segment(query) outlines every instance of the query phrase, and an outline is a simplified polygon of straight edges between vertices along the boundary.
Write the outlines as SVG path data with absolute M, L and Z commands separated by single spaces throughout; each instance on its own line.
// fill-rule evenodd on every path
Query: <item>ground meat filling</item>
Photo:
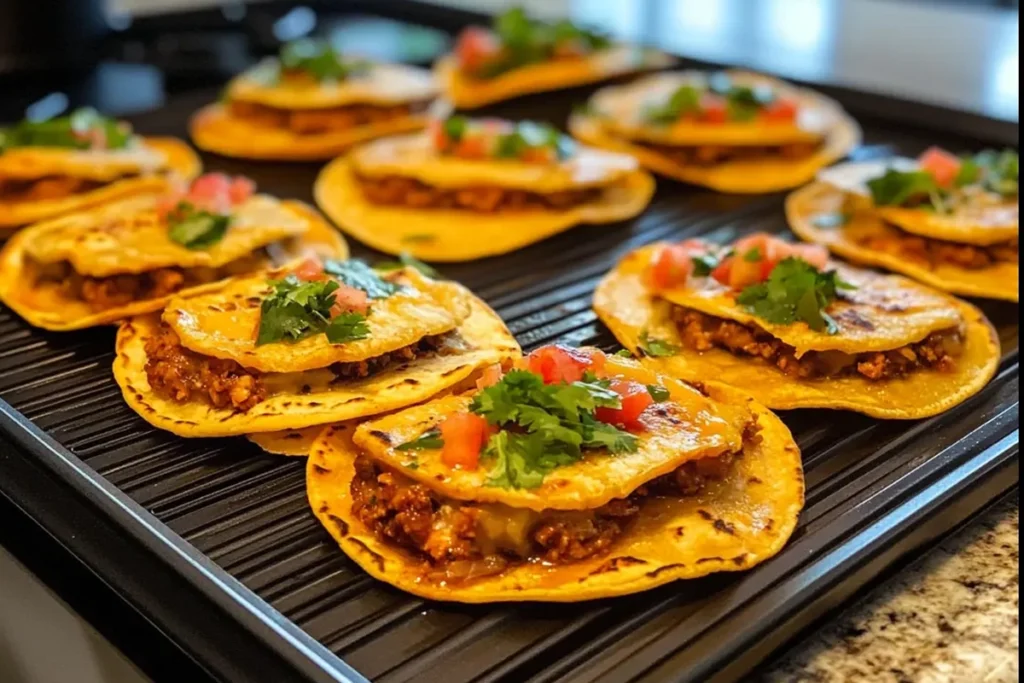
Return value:
M 152 391 L 181 403 L 197 400 L 207 401 L 216 408 L 228 408 L 245 412 L 267 398 L 267 391 L 262 380 L 262 373 L 245 368 L 235 361 L 215 358 L 194 352 L 182 346 L 177 335 L 171 327 L 162 323 L 157 333 L 145 341 L 147 361 L 145 369 Z M 381 371 L 393 364 L 405 362 L 439 352 L 453 333 L 422 338 L 414 344 L 366 361 L 333 364 L 329 369 L 336 375 L 335 382 L 366 377 Z
M 406 117 L 425 110 L 427 102 L 420 102 L 396 105 L 378 105 L 362 104 L 320 109 L 299 109 L 293 110 L 281 109 L 261 104 L 232 100 L 229 104 L 230 113 L 233 117 L 244 119 L 256 125 L 267 128 L 286 129 L 296 134 L 314 134 L 343 131 L 357 127 Z
M 429 565 L 433 577 L 448 580 L 463 580 L 500 572 L 511 564 L 527 561 L 542 561 L 553 564 L 571 563 L 604 554 L 621 535 L 640 511 L 643 500 L 649 496 L 693 496 L 711 481 L 723 479 L 727 475 L 735 453 L 686 463 L 675 471 L 641 486 L 628 498 L 614 500 L 599 508 L 587 511 L 552 511 L 537 514 L 526 530 L 526 545 L 515 549 L 495 546 L 493 540 L 482 538 L 480 521 L 489 513 L 481 506 L 444 500 L 425 486 L 386 469 L 365 455 L 355 462 L 356 475 L 351 483 L 352 513 L 380 538 L 412 551 Z M 751 440 L 757 440 L 756 423 L 752 423 Z
M 715 145 L 685 146 L 662 145 L 646 143 L 635 143 L 640 146 L 668 158 L 680 166 L 713 166 L 732 161 L 755 161 L 769 159 L 792 161 L 804 159 L 816 153 L 820 148 L 820 143 L 799 143 L 777 146 L 719 146 Z
M 0 178 L 0 202 L 23 202 L 51 200 L 88 192 L 109 184 L 115 180 L 101 181 L 63 176 L 48 176 L 34 179 L 8 179 Z M 114 180 L 131 177 L 126 175 Z
M 415 179 L 396 176 L 387 176 L 379 178 L 359 177 L 358 181 L 364 196 L 370 202 L 378 205 L 407 207 L 419 209 L 457 209 L 483 213 L 509 212 L 529 210 L 545 210 L 564 211 L 580 205 L 599 200 L 603 192 L 602 188 L 590 188 L 542 194 L 519 190 L 496 187 L 469 187 L 455 190 L 438 188 L 423 183 Z
M 970 270 L 984 269 L 999 263 L 1011 263 L 1015 264 L 1019 262 L 1019 248 L 1017 239 L 992 245 L 983 246 L 952 242 L 929 238 L 909 233 L 891 225 L 893 229 L 890 234 L 864 236 L 858 241 L 861 245 L 873 250 L 897 255 L 910 260 L 927 263 L 931 269 L 944 264 Z
M 764 331 L 679 306 L 673 306 L 672 316 L 678 328 L 682 342 L 688 348 L 698 351 L 720 348 L 736 354 L 756 357 L 776 366 L 789 375 L 803 379 L 860 375 L 871 380 L 883 380 L 901 377 L 921 369 L 952 371 L 962 350 L 963 339 L 961 329 L 942 330 L 932 333 L 919 342 L 888 351 L 851 354 L 830 351 L 806 353 L 798 358 L 795 349 Z

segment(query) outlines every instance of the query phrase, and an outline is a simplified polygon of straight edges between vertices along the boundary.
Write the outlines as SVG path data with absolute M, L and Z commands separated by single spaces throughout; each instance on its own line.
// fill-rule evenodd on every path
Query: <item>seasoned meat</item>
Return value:
M 628 498 L 614 500 L 596 510 L 535 512 L 526 534 L 526 547 L 519 554 L 508 548 L 497 549 L 484 536 L 482 520 L 491 513 L 478 504 L 448 501 L 438 496 L 425 486 L 384 468 L 364 455 L 355 462 L 356 475 L 351 485 L 352 513 L 380 538 L 419 552 L 431 566 L 442 571 L 437 575 L 448 580 L 498 573 L 510 562 L 540 559 L 552 563 L 569 563 L 600 555 L 607 551 L 640 511 L 644 498 L 653 495 L 677 496 L 697 494 L 707 483 L 726 477 L 734 458 L 732 454 L 688 462 L 677 470 L 640 487 Z M 751 429 L 745 438 L 758 439 L 756 423 L 751 423 Z
M 31 180 L 9 179 L 0 178 L 0 201 L 11 202 L 41 201 L 65 197 L 90 191 L 98 188 L 108 183 L 92 180 L 63 176 L 51 176 Z
M 66 282 L 69 291 L 77 291 L 78 296 L 95 310 L 100 311 L 119 306 L 123 306 L 136 301 L 163 297 L 177 292 L 184 286 L 185 277 L 181 269 L 165 268 L 138 274 L 124 274 L 103 278 L 69 278 Z
M 833 351 L 809 352 L 797 358 L 796 349 L 762 330 L 751 328 L 734 321 L 722 319 L 680 306 L 673 306 L 672 315 L 685 347 L 701 352 L 716 348 L 725 349 L 735 354 L 753 356 L 775 365 L 787 374 L 804 379 L 844 376 L 859 374 L 871 380 L 882 380 L 903 376 L 922 368 L 950 371 L 955 368 L 955 359 L 961 352 L 962 334 L 959 329 L 943 330 L 932 333 L 922 341 L 889 351 L 848 354 Z
M 184 348 L 175 332 L 167 324 L 162 324 L 157 333 L 146 341 L 145 350 L 148 359 L 145 368 L 149 384 L 153 390 L 183 404 L 198 397 L 206 398 L 216 408 L 231 408 L 241 411 L 247 411 L 265 398 L 266 392 L 258 374 L 246 369 L 234 361 L 210 357 L 195 353 Z
M 286 128 L 295 134 L 312 134 L 346 130 L 355 127 L 393 119 L 406 117 L 423 109 L 424 103 L 405 104 L 390 106 L 364 105 L 350 105 L 339 107 L 320 109 L 287 110 L 249 102 L 231 101 L 229 105 L 231 116 L 248 120 L 255 125 L 272 128 Z
M 986 268 L 1001 262 L 1017 263 L 1019 259 L 1019 249 L 1017 240 L 986 246 L 958 243 L 928 238 L 906 232 L 892 225 L 892 230 L 883 235 L 870 235 L 861 239 L 859 243 L 870 249 L 896 255 L 914 261 L 926 263 L 933 268 L 939 265 L 951 265 L 961 268 L 973 270 Z
M 379 356 L 361 361 L 345 363 L 333 363 L 329 368 L 336 376 L 335 381 L 341 381 L 364 378 L 376 373 L 394 364 L 410 361 L 438 353 L 445 349 L 449 341 L 457 341 L 457 333 L 453 332 L 445 334 L 425 337 L 413 344 Z
M 602 193 L 601 189 L 591 188 L 544 194 L 494 187 L 483 186 L 452 190 L 433 187 L 414 179 L 396 176 L 388 176 L 380 178 L 359 177 L 359 181 L 363 194 L 373 204 L 393 206 L 403 206 L 422 209 L 428 208 L 447 209 L 453 208 L 485 213 L 542 209 L 563 210 L 598 199 Z
M 730 161 L 757 160 L 769 158 L 779 158 L 787 160 L 796 160 L 805 158 L 815 153 L 820 145 L 816 143 L 795 143 L 781 146 L 717 146 L 713 145 L 695 146 L 680 146 L 645 144 L 639 145 L 670 159 L 679 165 L 690 166 L 712 166 Z

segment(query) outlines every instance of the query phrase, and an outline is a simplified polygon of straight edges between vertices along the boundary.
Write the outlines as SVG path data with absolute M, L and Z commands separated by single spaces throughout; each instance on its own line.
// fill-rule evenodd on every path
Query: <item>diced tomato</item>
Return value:
M 334 292 L 335 298 L 335 302 L 330 311 L 331 318 L 346 312 L 356 312 L 365 314 L 369 307 L 369 301 L 367 293 L 365 291 L 340 283 L 339 288 Z
M 646 386 L 637 382 L 625 380 L 613 380 L 609 388 L 621 397 L 621 407 L 617 409 L 611 408 L 598 408 L 595 412 L 596 419 L 604 423 L 622 425 L 628 428 L 636 425 L 640 416 L 647 407 L 654 403 L 654 399 L 650 394 Z
M 482 417 L 471 413 L 456 413 L 447 417 L 439 426 L 442 438 L 444 443 L 441 455 L 442 462 L 451 468 L 459 467 L 463 469 L 473 470 L 477 467 L 481 451 L 489 436 L 488 422 Z
M 670 244 L 661 248 L 651 263 L 647 274 L 650 285 L 655 289 L 661 290 L 684 286 L 693 270 L 693 250 L 682 244 Z
M 481 159 L 487 157 L 487 139 L 480 135 L 468 135 L 458 142 L 454 152 L 455 156 L 472 159 Z
M 481 376 L 476 380 L 476 388 L 483 389 L 494 385 L 501 381 L 504 373 L 500 364 L 494 364 L 487 367 L 481 372 Z
M 528 355 L 528 369 L 541 376 L 546 385 L 562 382 L 572 383 L 581 380 L 585 372 L 589 370 L 596 372 L 603 366 L 603 353 L 599 360 L 588 352 L 559 345 L 550 345 L 539 348 Z
M 299 279 L 305 281 L 318 281 L 324 279 L 326 276 L 324 272 L 323 266 L 318 259 L 312 258 L 307 258 L 294 269 L 291 274 L 295 275 Z
M 796 101 L 784 98 L 778 98 L 763 108 L 760 115 L 762 120 L 769 123 L 787 123 L 795 121 L 800 107 Z
M 728 109 L 726 100 L 720 96 L 709 94 L 705 94 L 701 99 L 700 105 L 701 109 L 701 120 L 707 123 L 718 124 L 725 123 L 728 119 Z
M 711 277 L 722 284 L 729 285 L 733 263 L 736 257 L 729 257 L 720 261 L 719 265 L 714 268 L 711 273 Z
M 819 270 L 823 270 L 827 266 L 829 255 L 828 249 L 820 245 L 812 244 L 797 244 L 790 247 L 792 256 L 802 259 Z
M 555 160 L 555 150 L 550 147 L 530 147 L 525 150 L 521 156 L 521 160 L 528 163 L 549 163 Z
M 188 194 L 191 198 L 200 199 L 213 198 L 227 193 L 230 187 L 231 181 L 229 177 L 222 173 L 215 172 L 202 175 L 194 180 L 189 190 Z
M 928 172 L 933 176 L 940 187 L 947 187 L 951 185 L 958 174 L 962 163 L 959 157 L 940 148 L 933 146 L 924 152 L 919 159 L 919 163 L 922 169 Z
M 429 123 L 428 130 L 428 135 L 434 149 L 438 151 L 445 151 L 451 142 L 445 131 L 443 122 L 439 120 L 433 120 Z
M 607 360 L 606 354 L 599 349 L 593 348 L 577 349 L 577 352 L 589 357 L 590 364 L 588 369 L 599 376 L 603 373 Z
M 233 205 L 237 205 L 247 200 L 255 193 L 256 187 L 255 182 L 248 178 L 243 176 L 237 176 L 232 179 L 228 189 L 228 197 Z
M 457 61 L 462 70 L 472 73 L 477 71 L 491 59 L 500 49 L 500 44 L 494 33 L 484 27 L 469 27 L 460 34 L 456 42 L 455 53 Z

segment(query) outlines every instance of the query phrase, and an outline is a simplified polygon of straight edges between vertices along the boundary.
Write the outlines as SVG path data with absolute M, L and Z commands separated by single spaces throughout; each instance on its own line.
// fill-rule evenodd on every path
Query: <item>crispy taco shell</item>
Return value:
M 313 444 L 324 430 L 323 424 L 299 429 L 289 429 L 277 431 L 248 434 L 246 438 L 268 453 L 287 456 L 304 457 L 308 455 Z
M 363 379 L 334 382 L 335 376 L 328 370 L 265 375 L 269 397 L 248 411 L 240 412 L 229 408 L 219 409 L 199 400 L 180 404 L 152 391 L 146 373 L 146 340 L 156 332 L 160 324 L 157 315 L 142 317 L 126 322 L 118 331 L 114 374 L 127 403 L 153 426 L 187 437 L 227 436 L 295 429 L 364 417 L 417 403 L 463 381 L 478 369 L 518 355 L 519 347 L 499 317 L 481 301 L 467 293 L 471 302 L 471 313 L 457 329 L 465 343 L 445 354 L 419 358 L 381 371 Z M 445 283 L 448 287 L 465 291 L 459 284 Z
M 427 119 L 425 114 L 418 114 L 381 121 L 344 130 L 312 134 L 297 134 L 285 129 L 268 128 L 230 115 L 226 107 L 220 104 L 211 104 L 198 111 L 190 121 L 190 134 L 194 143 L 201 149 L 228 157 L 282 161 L 323 160 L 334 158 L 355 144 L 383 136 L 417 130 L 425 126 Z
M 26 244 L 35 238 L 35 229 L 46 229 L 46 224 L 38 224 L 18 233 L 8 241 L 0 252 L 0 300 L 32 325 L 55 331 L 63 331 L 115 323 L 134 316 L 161 310 L 176 296 L 194 296 L 219 290 L 227 283 L 223 280 L 181 290 L 174 295 L 136 301 L 126 305 L 97 311 L 82 300 L 69 296 L 57 281 L 33 284 L 36 278 L 35 267 L 27 256 Z M 348 248 L 344 240 L 314 209 L 300 202 L 284 201 L 280 205 L 307 222 L 308 228 L 304 233 L 270 246 L 267 250 L 274 262 L 280 264 L 308 256 L 317 256 L 321 258 L 347 258 Z M 250 263 L 252 270 L 272 265 L 261 258 Z
M 664 176 L 729 193 L 765 193 L 793 188 L 812 180 L 819 169 L 843 157 L 858 144 L 861 138 L 861 130 L 854 120 L 835 103 L 821 95 L 815 94 L 820 107 L 829 111 L 835 122 L 825 132 L 822 146 L 813 154 L 805 158 L 790 160 L 774 157 L 732 160 L 710 166 L 682 165 L 653 149 L 641 146 L 635 138 L 614 132 L 601 114 L 575 113 L 569 118 L 569 130 L 576 138 L 588 144 L 632 155 L 646 168 Z M 743 136 L 736 132 L 737 126 L 730 126 L 721 134 L 731 134 L 732 138 L 726 146 L 742 146 L 768 143 Z M 707 138 L 707 130 L 684 130 L 686 144 L 710 144 L 698 141 Z M 765 132 L 760 128 L 754 128 L 757 135 Z
M 31 179 L 52 175 L 64 175 L 98 181 L 112 180 L 108 183 L 92 190 L 52 199 L 17 201 L 0 201 L 0 230 L 30 224 L 69 212 L 81 210 L 104 203 L 137 194 L 166 191 L 170 186 L 168 175 L 189 181 L 201 172 L 201 160 L 187 144 L 175 138 L 163 137 L 148 137 L 143 139 L 147 147 L 163 155 L 164 163 L 150 172 L 134 177 L 116 179 L 122 174 L 140 170 L 140 164 L 133 158 L 121 159 L 115 156 L 97 164 L 90 163 L 87 154 L 80 151 L 50 150 L 15 150 L 19 157 L 16 163 L 10 163 L 0 172 L 0 176 Z
M 443 262 L 467 261 L 510 252 L 564 231 L 580 223 L 605 223 L 625 220 L 640 214 L 650 201 L 655 189 L 654 179 L 643 170 L 632 170 L 604 192 L 599 200 L 562 211 L 533 210 L 491 214 L 445 209 L 418 210 L 410 208 L 374 205 L 365 198 L 357 180 L 349 156 L 331 161 L 321 172 L 313 189 L 318 206 L 343 230 L 365 244 L 389 254 L 409 253 L 424 260 Z
M 978 392 L 994 374 L 1000 358 L 1000 345 L 993 326 L 975 306 L 944 295 L 944 308 L 958 311 L 964 323 L 963 350 L 952 373 L 920 368 L 903 378 L 873 381 L 859 375 L 829 379 L 803 380 L 792 377 L 773 365 L 721 349 L 698 352 L 683 347 L 676 326 L 670 316 L 670 302 L 652 296 L 642 277 L 653 250 L 652 246 L 628 254 L 599 284 L 594 295 L 594 309 L 598 316 L 626 348 L 638 354 L 642 334 L 677 346 L 677 353 L 667 357 L 648 357 L 643 362 L 661 372 L 691 382 L 710 377 L 745 391 L 772 409 L 821 408 L 846 409 L 885 419 L 917 419 L 944 412 Z M 939 321 L 934 318 L 930 324 L 919 322 L 902 330 L 896 319 L 889 328 L 892 349 L 919 339 Z M 890 288 L 928 292 L 922 286 L 897 276 L 887 276 Z M 836 339 L 829 348 L 858 352 L 861 346 Z M 727 308 L 718 308 L 715 315 L 744 322 L 748 321 Z M 899 314 L 879 311 L 872 320 Z M 815 345 L 809 342 L 802 345 L 803 350 L 813 349 Z M 759 321 L 758 327 L 769 329 Z
M 787 428 L 777 417 L 736 390 L 717 385 L 704 386 L 710 397 L 740 410 L 748 410 L 758 418 L 761 440 L 756 445 L 748 441 L 741 458 L 737 458 L 728 477 L 692 497 L 646 499 L 630 527 L 615 541 L 607 554 L 571 564 L 547 566 L 543 563 L 514 564 L 502 573 L 463 582 L 431 581 L 423 561 L 395 545 L 383 542 L 352 513 L 351 487 L 355 460 L 362 450 L 353 442 L 354 424 L 329 427 L 313 445 L 307 465 L 307 492 L 312 510 L 350 558 L 376 578 L 424 598 L 471 603 L 514 601 L 570 602 L 623 595 L 649 589 L 675 580 L 695 578 L 716 572 L 745 570 L 771 557 L 781 549 L 793 531 L 804 500 L 804 485 L 799 450 Z
M 467 78 L 458 68 L 452 55 L 441 57 L 435 64 L 434 70 L 445 97 L 459 109 L 473 109 L 523 95 L 580 86 L 643 70 L 663 68 L 674 64 L 674 58 L 662 52 L 629 45 L 618 45 L 586 57 L 559 60 L 520 67 L 493 78 L 484 80 Z
M 898 237 L 899 232 L 871 213 L 862 211 L 846 214 L 844 194 L 830 185 L 818 182 L 791 193 L 786 202 L 787 219 L 792 230 L 804 240 L 824 245 L 833 252 L 857 263 L 885 268 L 913 278 L 938 289 L 960 295 L 1019 301 L 1019 263 L 997 262 L 987 267 L 976 269 L 969 269 L 946 263 L 933 264 L 914 260 L 905 255 L 870 248 L 859 241 L 867 237 Z M 819 227 L 831 223 L 835 216 L 843 216 L 842 224 L 834 227 Z

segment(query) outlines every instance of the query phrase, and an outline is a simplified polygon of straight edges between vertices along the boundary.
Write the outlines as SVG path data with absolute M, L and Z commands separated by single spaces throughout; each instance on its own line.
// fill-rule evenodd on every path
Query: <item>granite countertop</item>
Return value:
M 761 677 L 761 683 L 827 683 L 853 681 L 860 683 L 1005 683 L 1018 681 L 1019 503 L 1016 499 L 1000 504 L 832 620 L 821 633 L 799 645 Z

